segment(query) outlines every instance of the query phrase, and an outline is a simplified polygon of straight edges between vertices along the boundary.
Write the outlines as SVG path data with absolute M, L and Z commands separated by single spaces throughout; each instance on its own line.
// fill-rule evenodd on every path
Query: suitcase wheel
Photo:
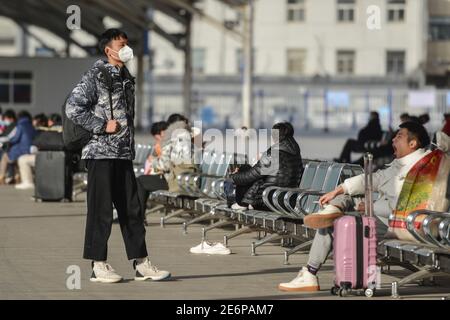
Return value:
M 364 293 L 365 293 L 365 296 L 369 298 L 373 297 L 373 296 L 375 292 L 375 290 L 373 289 L 367 288 L 369 289 L 366 289 Z
M 350 293 L 349 290 L 348 290 L 344 288 L 340 288 L 338 291 L 338 295 L 341 297 L 347 297 L 349 294 Z
M 338 292 L 339 288 L 335 286 L 333 286 L 330 291 L 331 291 L 331 294 L 335 296 L 339 295 L 338 294 Z

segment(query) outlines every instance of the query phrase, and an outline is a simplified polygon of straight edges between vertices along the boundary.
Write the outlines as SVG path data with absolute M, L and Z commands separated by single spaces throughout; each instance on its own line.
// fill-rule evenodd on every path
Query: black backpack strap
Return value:
M 113 87 L 113 83 L 111 75 L 107 69 L 103 66 L 98 66 L 99 71 L 102 73 L 104 80 L 105 78 L 105 83 L 108 89 L 109 97 L 110 109 L 111 115 L 111 119 L 114 120 L 113 108 L 112 95 Z

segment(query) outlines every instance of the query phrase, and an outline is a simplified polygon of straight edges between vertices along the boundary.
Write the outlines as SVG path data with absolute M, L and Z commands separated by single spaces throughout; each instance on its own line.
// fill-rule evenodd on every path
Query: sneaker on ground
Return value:
M 217 255 L 227 255 L 231 254 L 231 250 L 223 245 L 221 242 L 214 244 L 213 246 L 206 249 L 204 249 L 204 253 L 208 254 Z
M 200 244 L 194 247 L 190 248 L 190 252 L 196 254 L 201 254 L 206 252 L 204 251 L 210 248 L 216 244 L 206 241 L 202 241 Z
M 313 214 L 307 215 L 304 219 L 304 224 L 308 227 L 315 229 L 320 229 L 327 228 L 333 226 L 334 221 L 345 214 L 337 207 L 332 205 L 326 205 L 324 209 L 316 213 L 311 213 Z
M 203 242 L 196 246 L 191 248 L 190 251 L 191 253 L 200 254 L 207 254 L 226 255 L 231 254 L 231 250 L 230 249 L 225 247 L 222 243 L 213 243 L 206 241 L 201 241 Z
M 318 281 L 318 277 L 310 273 L 306 267 L 303 267 L 299 272 L 296 278 L 291 281 L 287 283 L 283 283 L 279 284 L 278 289 L 282 291 L 291 292 L 310 292 L 319 291 L 320 287 Z
M 111 266 L 111 265 L 105 262 L 92 262 L 92 270 L 93 268 L 92 274 L 90 280 L 91 282 L 108 283 L 116 283 L 121 281 L 122 277 L 116 273 L 114 269 Z
M 158 281 L 163 280 L 170 277 L 171 276 L 170 272 L 166 271 L 160 270 L 155 266 L 151 264 L 151 261 L 147 258 L 146 258 L 140 263 L 138 263 L 137 260 L 134 261 L 133 266 L 136 271 L 135 281 L 144 281 L 150 279 L 154 281 Z

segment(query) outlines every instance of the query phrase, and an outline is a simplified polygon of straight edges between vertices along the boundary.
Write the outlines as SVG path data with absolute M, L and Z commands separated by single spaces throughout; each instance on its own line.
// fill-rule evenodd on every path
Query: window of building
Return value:
M 7 71 L 0 71 L 0 103 L 11 104 L 30 104 L 32 100 L 32 83 L 33 77 L 31 72 L 17 71 L 13 72 Z
M 355 0 L 337 0 L 337 20 L 340 22 L 353 22 L 355 19 Z
M 287 20 L 292 22 L 299 21 L 305 21 L 305 0 L 287 0 Z
M 387 17 L 389 22 L 401 22 L 405 20 L 406 10 L 406 0 L 388 0 L 387 5 Z
M 194 48 L 192 51 L 192 69 L 193 73 L 198 74 L 203 74 L 205 71 L 205 69 L 206 49 L 202 48 Z
M 431 41 L 446 41 L 450 40 L 450 17 L 430 17 L 429 28 L 429 37 Z
M 405 51 L 388 51 L 387 54 L 387 74 L 390 75 L 401 75 L 405 74 Z
M 287 52 L 287 74 L 290 75 L 301 75 L 305 73 L 306 54 L 306 50 L 304 49 L 288 49 Z
M 349 50 L 339 50 L 337 53 L 337 73 L 340 75 L 349 75 L 354 74 L 355 70 L 354 65 L 355 67 L 355 51 Z

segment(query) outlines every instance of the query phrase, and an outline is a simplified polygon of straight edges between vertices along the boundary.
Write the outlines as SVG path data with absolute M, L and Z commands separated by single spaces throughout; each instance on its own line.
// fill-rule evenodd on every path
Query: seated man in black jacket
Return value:
M 297 187 L 301 178 L 303 170 L 302 160 L 299 146 L 293 137 L 294 130 L 291 124 L 287 122 L 275 124 L 272 129 L 272 137 L 274 144 L 264 153 L 259 161 L 252 167 L 242 168 L 230 177 L 236 186 L 236 203 L 232 207 L 233 209 L 242 210 L 250 207 L 259 210 L 267 210 L 262 199 L 262 194 L 265 189 L 270 186 L 291 187 Z
M 368 141 L 381 141 L 383 133 L 380 123 L 379 114 L 376 112 L 371 112 L 368 124 L 364 128 L 359 131 L 357 140 L 353 139 L 348 139 L 341 153 L 340 157 L 336 161 L 344 163 L 351 163 L 351 152 L 364 152 L 365 150 L 364 144 Z

